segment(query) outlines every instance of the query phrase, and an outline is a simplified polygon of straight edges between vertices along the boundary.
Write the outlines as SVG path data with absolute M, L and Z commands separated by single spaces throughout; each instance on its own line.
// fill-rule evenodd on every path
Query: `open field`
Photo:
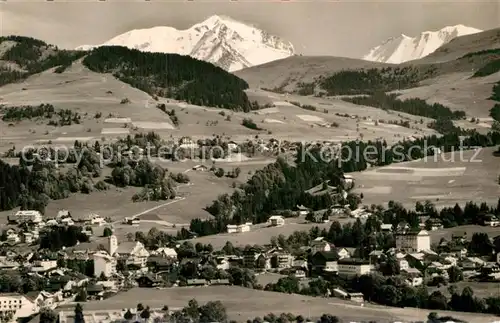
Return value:
M 429 200 L 438 207 L 451 206 L 457 203 L 462 205 L 469 201 L 484 202 L 496 205 L 500 192 L 500 186 L 497 181 L 497 177 L 500 172 L 500 160 L 492 155 L 493 149 L 485 148 L 478 151 L 467 151 L 442 154 L 425 159 L 391 165 L 352 174 L 356 181 L 356 191 L 364 194 L 363 204 L 384 204 L 391 200 L 403 203 L 406 207 L 413 207 L 417 201 Z
M 237 71 L 234 74 L 243 79 L 253 88 L 266 88 L 271 89 L 277 87 L 284 86 L 285 90 L 294 89 L 296 84 L 300 82 L 310 82 L 320 75 L 331 74 L 346 69 L 354 69 L 393 66 L 392 64 L 377 63 L 356 59 L 340 57 L 320 56 L 293 56 L 285 59 L 275 61 Z
M 496 102 L 487 99 L 491 96 L 493 84 L 500 80 L 500 73 L 495 73 L 491 75 L 484 77 L 471 78 L 473 72 L 462 72 L 443 75 L 435 78 L 423 81 L 420 86 L 406 90 L 398 91 L 403 95 L 399 95 L 399 99 L 418 98 L 425 100 L 430 104 L 437 103 L 443 104 L 453 110 L 461 110 L 466 112 L 468 116 L 479 117 L 489 117 L 489 111 Z M 482 125 L 474 125 L 476 126 L 489 127 L 492 123 L 487 123 Z
M 389 112 L 374 108 L 354 105 L 340 100 L 293 96 L 284 96 L 260 90 L 247 90 L 248 96 L 261 102 L 274 103 L 275 107 L 260 110 L 249 114 L 220 109 L 197 106 L 169 99 L 160 98 L 158 102 L 145 93 L 117 80 L 110 75 L 91 72 L 79 63 L 75 63 L 62 74 L 54 73 L 50 70 L 30 77 L 23 82 L 6 85 L 0 88 L 1 103 L 8 106 L 15 105 L 38 105 L 42 103 L 51 103 L 57 108 L 70 109 L 80 114 L 82 123 L 61 127 L 47 126 L 48 120 L 28 120 L 10 124 L 0 121 L 0 151 L 16 146 L 21 147 L 39 140 L 47 142 L 62 138 L 91 137 L 95 140 L 107 140 L 124 135 L 153 130 L 162 136 L 179 138 L 183 136 L 190 136 L 195 139 L 210 137 L 214 135 L 228 136 L 237 141 L 242 141 L 257 135 L 262 138 L 271 138 L 293 140 L 353 140 L 362 136 L 366 139 L 385 138 L 389 143 L 400 140 L 407 136 L 418 136 L 435 133 L 419 123 L 419 117 Z M 405 119 L 410 119 L 414 129 L 367 125 L 360 122 L 380 119 L 397 121 Z M 180 125 L 174 129 L 168 115 L 155 107 L 156 103 L 164 103 L 168 109 L 175 109 Z M 257 131 L 243 127 L 241 123 L 243 119 L 251 117 L 258 124 L 263 124 L 264 131 Z M 315 106 L 317 111 L 306 111 L 285 101 L 294 101 Z M 334 122 L 339 126 L 327 128 L 314 123 L 319 119 L 330 124 Z M 360 119 L 339 116 L 335 113 L 357 115 Z M 129 98 L 129 103 L 120 104 L 123 98 Z M 302 120 L 299 115 L 309 115 L 308 120 Z M 265 121 L 272 118 L 272 122 Z
M 299 295 L 270 292 L 256 290 L 233 286 L 212 286 L 208 287 L 183 287 L 163 289 L 156 289 L 136 288 L 102 301 L 90 301 L 85 303 L 84 310 L 94 311 L 99 310 L 111 310 L 127 308 L 135 308 L 139 302 L 154 308 L 160 308 L 166 304 L 171 308 L 178 308 L 186 306 L 189 300 L 194 298 L 201 304 L 211 301 L 218 300 L 225 305 L 229 318 L 241 322 L 272 313 L 278 314 L 284 312 L 288 312 L 306 317 L 319 316 L 324 313 L 329 313 L 336 316 L 345 321 L 367 321 L 374 320 L 379 323 L 419 321 L 425 321 L 430 310 L 424 310 L 409 308 L 392 308 L 367 304 L 364 306 L 334 298 L 317 298 Z M 496 317 L 489 315 L 442 311 L 438 311 L 441 316 L 448 315 L 473 323 L 489 323 L 494 321 Z M 75 305 L 66 305 L 58 308 L 58 310 L 69 310 Z

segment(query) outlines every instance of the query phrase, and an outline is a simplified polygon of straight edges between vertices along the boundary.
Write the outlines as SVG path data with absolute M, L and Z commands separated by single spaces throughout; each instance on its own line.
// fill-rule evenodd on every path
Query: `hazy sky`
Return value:
M 400 1 L 396 2 L 340 0 L 332 2 L 316 0 L 305 2 L 272 2 L 268 0 L 247 1 L 241 0 L 237 2 L 199 0 L 178 2 L 153 0 L 150 2 L 109 0 L 105 2 L 68 0 L 64 2 L 45 2 L 30 0 L 8 0 L 0 4 L 0 35 L 18 34 L 38 38 L 62 47 L 71 48 L 84 44 L 98 44 L 131 29 L 151 27 L 161 25 L 184 29 L 214 14 L 227 15 L 235 19 L 250 23 L 292 42 L 297 52 L 309 55 L 329 55 L 355 57 L 361 57 L 372 47 L 377 45 L 389 37 L 403 33 L 412 36 L 427 30 L 436 30 L 448 25 L 462 24 L 481 29 L 488 29 L 500 27 L 500 1 Z

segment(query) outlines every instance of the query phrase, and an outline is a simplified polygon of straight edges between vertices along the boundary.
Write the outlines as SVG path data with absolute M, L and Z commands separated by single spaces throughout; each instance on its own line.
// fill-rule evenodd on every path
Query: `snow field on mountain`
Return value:
M 457 37 L 481 32 L 481 30 L 463 25 L 458 25 L 454 26 L 449 26 L 437 31 L 426 31 L 415 37 L 410 37 L 403 34 L 397 37 L 391 37 L 382 44 L 371 49 L 369 53 L 362 58 L 366 60 L 397 64 L 422 58 L 432 53 L 445 44 Z
M 76 49 L 87 50 L 100 46 L 113 45 L 122 46 L 147 52 L 175 53 L 182 55 L 186 55 L 215 64 L 229 71 L 234 71 L 255 65 L 263 64 L 272 61 L 285 58 L 294 55 L 294 50 L 292 44 L 255 27 L 235 20 L 228 17 L 214 15 L 204 21 L 184 30 L 178 30 L 172 27 L 159 26 L 146 29 L 136 29 L 117 36 L 100 45 L 86 45 L 80 46 Z

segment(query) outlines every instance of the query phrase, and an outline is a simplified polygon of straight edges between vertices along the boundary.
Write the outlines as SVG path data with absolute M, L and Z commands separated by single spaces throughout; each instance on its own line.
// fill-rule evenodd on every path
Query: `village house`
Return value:
M 491 214 L 488 214 L 484 216 L 484 225 L 486 226 L 495 227 L 500 226 L 500 221 L 495 215 Z
M 340 259 L 337 262 L 338 268 L 338 272 L 339 276 L 343 276 L 347 277 L 358 276 L 369 274 L 374 270 L 374 266 L 370 262 L 366 260 L 350 258 Z
M 292 267 L 293 263 L 293 257 L 290 253 L 283 251 L 278 251 L 280 252 L 275 252 L 271 257 L 271 267 L 281 269 L 288 268 Z
M 306 216 L 310 211 L 310 209 L 302 205 L 298 205 L 300 206 L 297 206 L 297 211 L 299 216 Z
M 128 225 L 135 226 L 139 226 L 140 224 L 140 219 L 138 218 L 129 217 L 125 217 L 123 221 L 123 223 Z
M 97 252 L 92 255 L 94 264 L 94 276 L 99 277 L 102 275 L 109 277 L 116 273 L 116 259 L 111 256 L 105 252 Z
M 340 260 L 341 259 L 350 258 L 353 254 L 355 250 L 356 249 L 352 248 L 338 247 L 339 248 L 335 248 L 336 253 L 338 254 Z
M 13 218 L 8 218 L 9 221 L 14 221 L 18 224 L 28 223 L 26 222 L 38 223 L 42 221 L 43 219 L 42 215 L 39 211 L 33 210 L 20 210 L 22 211 L 18 211 L 14 214 Z
M 176 258 L 168 257 L 164 257 L 156 255 L 148 257 L 147 262 L 147 266 L 149 270 L 155 273 L 162 272 L 170 272 L 177 262 Z
M 115 254 L 112 255 L 120 260 L 124 260 L 127 266 L 132 265 L 136 266 L 139 268 L 146 268 L 147 260 L 149 256 L 149 253 L 141 242 L 137 241 L 132 242 L 124 242 L 118 245 Z
M 139 287 L 144 288 L 150 288 L 159 286 L 161 283 L 161 281 L 157 279 L 154 275 L 150 274 L 146 274 L 136 279 L 137 282 Z
M 316 252 L 323 251 L 327 251 L 325 252 L 331 251 L 331 244 L 324 239 L 324 237 L 317 237 L 317 238 L 312 241 L 311 240 L 310 246 L 311 250 L 311 254 L 315 254 Z
M 256 261 L 259 256 L 261 254 L 260 250 L 257 249 L 253 247 L 246 249 L 243 252 L 243 267 L 248 268 L 254 268 L 256 265 Z
M 208 167 L 206 165 L 200 164 L 195 166 L 191 169 L 198 171 L 207 171 L 208 169 Z
M 251 223 L 244 223 L 246 224 L 236 225 L 227 225 L 227 233 L 238 233 L 249 232 L 250 230 Z
M 380 230 L 383 232 L 391 232 L 392 230 L 392 224 L 381 224 Z
M 283 217 L 284 216 L 274 215 L 268 219 L 268 224 L 272 226 L 283 226 L 285 223 L 285 221 Z
M 38 312 L 39 310 L 34 302 L 29 298 L 23 295 L 16 293 L 5 293 L 0 295 L 0 314 L 9 313 L 13 313 L 13 321 L 21 318 L 26 318 Z
M 410 252 L 418 252 L 424 250 L 430 250 L 430 236 L 426 230 L 421 230 L 419 231 L 409 231 L 401 233 L 396 233 L 396 248 Z
M 405 259 L 400 259 L 398 260 L 399 266 L 401 271 L 406 270 L 410 268 L 408 261 Z
M 38 310 L 44 307 L 49 308 L 55 308 L 61 300 L 63 300 L 61 293 L 55 293 L 55 294 L 45 291 L 31 291 L 26 294 L 26 297 L 35 304 L 35 308 Z
M 177 253 L 174 248 L 161 247 L 151 252 L 151 255 L 174 259 L 177 259 Z
M 353 186 L 354 188 L 354 179 L 352 175 L 344 174 L 342 179 L 343 187 L 347 190 L 352 188 Z
M 229 141 L 227 145 L 228 145 L 228 150 L 231 152 L 233 152 L 238 149 L 238 145 L 237 143 L 233 141 Z
M 30 269 L 33 272 L 42 273 L 58 267 L 57 265 L 57 261 L 55 260 L 37 260 L 35 261 L 34 261 Z
M 185 137 L 180 138 L 179 143 L 179 147 L 185 149 L 191 149 L 198 148 L 198 143 L 194 142 L 190 137 L 185 136 Z
M 214 260 L 216 260 L 216 268 L 220 270 L 227 270 L 231 268 L 231 266 L 230 262 L 227 257 L 221 256 L 223 257 L 218 257 Z
M 433 231 L 440 230 L 444 228 L 444 226 L 441 220 L 440 219 L 432 218 L 429 220 L 430 224 L 430 230 Z
M 339 260 L 339 257 L 337 253 L 333 251 L 319 251 L 314 254 L 311 258 L 311 271 L 320 274 L 323 272 L 328 272 L 332 273 L 334 272 L 338 272 L 338 267 L 337 260 Z
M 21 238 L 23 243 L 25 243 L 29 244 L 33 243 L 34 239 L 34 237 L 33 233 L 29 232 L 23 232 L 22 236 Z
M 15 270 L 19 268 L 20 267 L 20 263 L 19 262 L 8 259 L 6 256 L 0 256 L 0 270 Z
M 69 218 L 67 217 L 71 218 L 71 215 L 69 211 L 65 209 L 61 210 L 59 210 L 57 214 L 55 219 L 58 220 L 64 219 L 65 218 Z
M 6 242 L 11 245 L 14 245 L 21 242 L 21 239 L 18 233 L 13 229 L 9 229 L 6 233 Z
M 410 286 L 416 287 L 422 285 L 423 283 L 423 278 L 421 273 L 418 269 L 412 268 L 406 268 L 405 270 L 401 269 L 402 274 L 406 279 L 406 283 Z
M 73 220 L 71 218 L 67 217 L 68 218 L 64 218 L 60 220 L 60 223 L 65 226 L 71 226 L 75 224 Z

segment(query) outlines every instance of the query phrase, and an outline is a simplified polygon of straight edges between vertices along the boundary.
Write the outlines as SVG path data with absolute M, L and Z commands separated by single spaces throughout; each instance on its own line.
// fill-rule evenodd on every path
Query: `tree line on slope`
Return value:
M 74 61 L 84 56 L 86 52 L 80 51 L 59 50 L 56 46 L 50 45 L 40 40 L 29 37 L 17 36 L 7 36 L 5 37 L 0 37 L 0 44 L 11 41 L 16 43 L 4 52 L 0 59 L 1 60 L 9 61 L 15 63 L 18 67 L 2 67 L 0 70 L 0 86 L 25 79 L 29 76 L 57 66 L 65 65 L 69 65 Z
M 63 126 L 80 123 L 81 116 L 76 112 L 69 109 L 56 109 L 52 104 L 41 104 L 38 106 L 32 106 L 28 105 L 24 106 L 0 107 L 0 112 L 3 113 L 2 120 L 8 122 L 36 119 L 50 119 L 47 125 L 58 126 Z M 57 115 L 58 120 L 51 120 Z
M 387 110 L 391 110 L 434 119 L 447 118 L 453 120 L 459 120 L 465 118 L 465 111 L 452 111 L 447 107 L 439 103 L 429 104 L 424 100 L 414 98 L 403 100 L 398 99 L 396 94 L 387 94 L 383 92 L 378 92 L 368 96 L 363 96 L 348 98 L 343 98 L 344 101 L 350 102 L 359 105 L 365 105 Z
M 389 148 L 382 142 L 349 142 L 343 144 L 351 149 L 342 149 L 344 161 L 339 164 L 338 158 L 333 160 L 325 161 L 318 156 L 319 148 L 313 148 L 299 147 L 294 167 L 280 158 L 275 162 L 258 171 L 244 184 L 231 195 L 225 194 L 220 196 L 210 205 L 206 209 L 215 218 L 206 220 L 192 219 L 190 229 L 200 235 L 207 235 L 225 232 L 227 224 L 236 224 L 248 222 L 263 223 L 277 210 L 290 210 L 301 204 L 314 210 L 320 210 L 338 202 L 329 194 L 314 196 L 305 191 L 330 179 L 330 186 L 339 186 L 343 173 L 365 170 L 369 163 L 375 166 L 382 166 L 400 162 L 418 159 L 435 154 L 433 149 L 424 150 L 428 147 L 438 147 L 444 152 L 456 151 L 463 145 L 464 149 L 475 146 L 490 147 L 500 144 L 500 132 L 491 132 L 486 135 L 475 132 L 462 141 L 459 135 L 455 133 L 439 137 L 435 136 L 424 137 L 413 141 L 403 141 Z M 363 153 L 368 145 L 375 147 L 375 152 L 370 155 Z M 355 153 L 347 159 L 348 150 Z
M 246 112 L 250 111 L 251 106 L 244 90 L 248 88 L 248 84 L 243 80 L 212 64 L 189 57 L 176 54 L 150 53 L 118 46 L 107 46 L 94 49 L 84 58 L 83 63 L 90 70 L 100 73 L 112 73 L 118 79 L 152 95 L 173 98 L 179 100 L 184 100 L 192 104 L 211 106 Z
M 500 70 L 500 61 L 498 58 L 498 54 L 500 54 L 500 49 L 490 49 L 486 50 L 468 53 L 460 58 L 466 58 L 470 59 L 477 56 L 491 56 L 492 60 L 489 61 L 475 72 L 472 77 L 482 77 L 490 75 L 495 73 Z M 484 60 L 487 61 L 487 59 Z
M 349 95 L 372 94 L 380 91 L 384 92 L 403 89 L 415 86 L 423 79 L 427 77 L 432 76 L 435 70 L 433 67 L 427 67 L 425 71 L 415 67 L 391 67 L 353 70 L 344 70 L 336 73 L 330 76 L 321 76 L 312 83 L 299 83 L 297 86 L 299 95 L 313 95 L 316 85 L 328 95 Z
M 494 101 L 497 102 L 490 110 L 490 116 L 495 120 L 494 124 L 491 128 L 498 130 L 496 131 L 500 131 L 500 82 L 498 82 L 493 86 L 492 93 L 492 94 L 489 99 Z

